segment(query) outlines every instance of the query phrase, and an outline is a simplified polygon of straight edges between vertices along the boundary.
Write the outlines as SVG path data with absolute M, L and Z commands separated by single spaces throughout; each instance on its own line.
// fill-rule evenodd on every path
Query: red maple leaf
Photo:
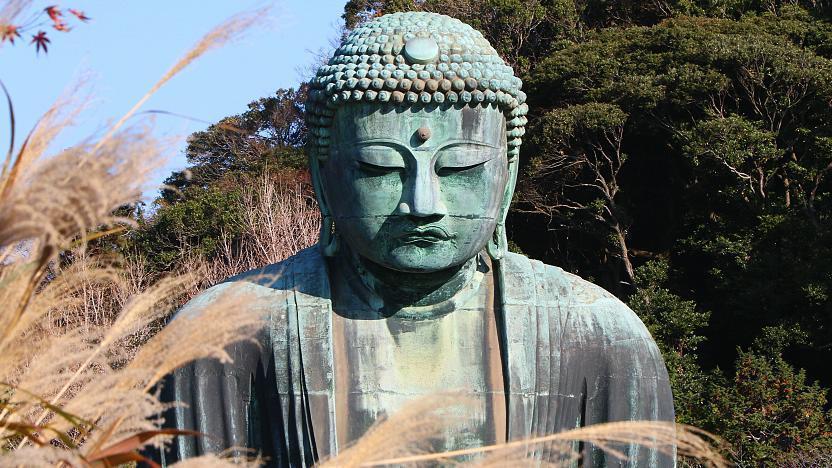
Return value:
M 17 26 L 11 25 L 0 25 L 0 45 L 7 40 L 13 45 L 15 38 L 21 37 Z
M 71 28 L 68 27 L 66 23 L 65 23 L 61 21 L 60 22 L 56 22 L 53 24 L 53 28 L 58 31 L 64 32 L 68 32 Z
M 41 47 L 46 54 L 48 52 L 47 45 L 51 41 L 47 37 L 45 31 L 40 31 L 35 35 L 33 35 L 33 38 L 30 44 L 36 44 L 36 52 L 40 52 Z
M 61 23 L 60 18 L 62 15 L 61 11 L 57 7 L 57 5 L 52 5 L 45 8 L 44 10 L 52 21 L 55 23 Z
M 74 9 L 68 9 L 69 12 L 80 20 L 85 22 L 90 20 L 91 18 L 87 17 L 84 13 L 85 12 Z

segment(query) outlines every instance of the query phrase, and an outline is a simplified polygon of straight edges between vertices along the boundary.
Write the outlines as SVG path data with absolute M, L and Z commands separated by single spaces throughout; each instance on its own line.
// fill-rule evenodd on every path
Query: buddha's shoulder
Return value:
M 507 288 L 518 290 L 527 289 L 541 300 L 555 299 L 559 302 L 567 301 L 574 305 L 582 305 L 591 306 L 597 303 L 610 302 L 626 307 L 615 296 L 604 289 L 574 274 L 567 272 L 560 268 L 519 254 L 508 253 L 503 260 L 507 284 Z
M 551 319 L 558 320 L 562 327 L 602 334 L 606 339 L 621 340 L 636 338 L 645 338 L 652 341 L 648 331 L 636 314 L 625 304 L 615 296 L 601 287 L 562 269 L 518 254 L 508 253 L 504 260 L 506 291 L 507 299 L 511 302 L 522 303 L 526 302 L 547 311 Z
M 305 285 L 312 286 L 321 282 L 326 276 L 325 261 L 318 247 L 315 245 L 298 252 L 282 261 L 259 268 L 247 271 L 226 279 L 223 283 L 242 282 L 260 286 L 275 290 L 292 289 Z

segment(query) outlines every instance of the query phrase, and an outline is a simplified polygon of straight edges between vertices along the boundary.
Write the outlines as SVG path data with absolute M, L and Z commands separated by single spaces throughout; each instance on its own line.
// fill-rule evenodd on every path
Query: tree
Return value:
M 832 29 L 803 10 L 783 7 L 780 15 L 750 16 L 739 21 L 702 18 L 675 18 L 649 28 L 603 29 L 588 34 L 586 40 L 560 50 L 541 63 L 528 81 L 530 106 L 542 117 L 530 119 L 530 154 L 521 197 L 540 212 L 540 190 L 552 188 L 551 200 L 563 196 L 580 202 L 581 193 L 562 193 L 559 183 L 538 169 L 552 163 L 552 139 L 561 140 L 565 158 L 581 158 L 585 151 L 569 146 L 575 141 L 588 141 L 579 128 L 559 137 L 551 123 L 553 116 L 564 115 L 584 106 L 604 105 L 612 117 L 619 110 L 628 116 L 620 140 L 621 151 L 629 157 L 618 175 L 617 219 L 630 219 L 626 239 L 631 259 L 669 254 L 704 308 L 726 312 L 715 315 L 717 323 L 754 319 L 757 324 L 740 338 L 746 346 L 762 327 L 793 319 L 815 332 L 812 343 L 821 348 L 830 342 L 828 314 L 829 266 L 809 256 L 827 251 L 830 182 L 829 175 L 830 153 L 824 148 L 832 130 L 827 111 L 832 94 L 832 67 L 823 40 Z M 571 254 L 567 266 L 597 278 L 609 277 L 596 265 L 574 263 L 593 256 Z M 599 249 L 599 244 L 552 242 L 559 249 Z M 553 221 L 555 227 L 574 225 L 574 218 L 560 211 Z M 787 313 L 789 303 L 806 305 L 798 314 Z M 772 278 L 783 287 L 772 287 Z
M 149 219 L 140 220 L 139 228 L 130 233 L 132 241 L 128 247 L 129 254 L 143 257 L 152 271 L 161 272 L 173 270 L 183 254 L 196 254 L 209 259 L 218 253 L 219 243 L 224 239 L 232 239 L 241 233 L 241 218 L 240 193 L 239 188 L 231 191 L 222 190 L 216 187 L 209 187 L 205 189 L 189 190 L 184 198 L 175 203 L 160 207 Z
M 279 89 L 274 95 L 251 102 L 247 111 L 239 115 L 227 117 L 205 130 L 190 135 L 185 153 L 190 167 L 184 171 L 175 172 L 166 180 L 166 184 L 175 189 L 163 191 L 163 197 L 167 203 L 183 198 L 182 191 L 195 187 L 204 189 L 217 184 L 230 188 L 236 185 L 241 174 L 257 174 L 270 167 L 275 172 L 282 170 L 303 170 L 306 161 L 303 152 L 306 135 L 306 128 L 303 116 L 303 109 L 306 93 L 305 86 L 297 89 Z
M 732 442 L 732 459 L 740 466 L 783 466 L 790 462 L 802 462 L 800 466 L 811 466 L 814 451 L 825 451 L 828 456 L 832 447 L 832 414 L 824 408 L 827 402 L 826 391 L 816 382 L 808 384 L 805 371 L 796 369 L 786 361 L 778 351 L 762 350 L 739 351 L 735 376 L 712 389 L 711 402 L 709 410 L 711 423 L 704 426 L 717 428 L 722 435 Z
M 122 247 L 131 255 L 141 256 L 153 272 L 163 272 L 176 267 L 185 255 L 197 255 L 209 260 L 221 253 L 219 249 L 227 243 L 235 244 L 242 234 L 242 219 L 244 211 L 241 188 L 257 183 L 267 174 L 274 180 L 286 179 L 292 182 L 308 180 L 303 149 L 306 133 L 303 111 L 305 87 L 298 89 L 280 89 L 274 95 L 251 102 L 246 112 L 225 118 L 204 130 L 190 135 L 185 153 L 189 164 L 186 170 L 174 172 L 167 180 L 167 188 L 163 190 L 154 212 L 149 216 L 138 216 L 138 228 L 130 232 L 128 245 Z
M 619 174 L 628 158 L 621 148 L 623 131 L 628 116 L 614 104 L 589 103 L 569 106 L 552 110 L 541 117 L 537 122 L 538 131 L 530 142 L 537 155 L 528 168 L 520 189 L 524 194 L 528 212 L 545 214 L 551 223 L 556 217 L 563 221 L 557 229 L 570 229 L 587 236 L 595 237 L 599 250 L 604 251 L 604 259 L 616 258 L 623 264 L 624 280 L 614 282 L 634 286 L 635 275 L 627 244 L 627 216 L 618 203 L 620 185 Z
M 815 447 L 808 441 L 829 436 L 817 429 L 827 423 L 825 389 L 807 376 L 829 377 L 823 371 L 830 356 L 832 320 L 830 249 L 830 153 L 826 146 L 832 133 L 828 111 L 832 96 L 832 64 L 828 42 L 832 29 L 820 12 L 782 4 L 761 14 L 719 14 L 720 18 L 674 17 L 652 26 L 598 29 L 550 54 L 526 80 L 532 114 L 515 222 L 526 220 L 518 211 L 543 213 L 552 237 L 533 241 L 553 247 L 548 260 L 600 280 L 616 291 L 618 265 L 608 261 L 613 220 L 625 220 L 626 255 L 635 267 L 637 288 L 628 300 L 657 338 L 669 368 L 680 417 L 721 434 L 738 447 L 734 460 L 744 463 L 774 463 Z M 588 133 L 577 116 L 589 108 L 600 110 L 595 122 L 617 122 L 624 115 L 620 137 L 602 138 L 606 133 Z M 751 346 L 772 329 L 786 329 L 806 338 L 788 343 L 768 355 Z M 603 183 L 618 188 L 611 203 L 586 204 Z M 591 224 L 575 213 L 595 206 L 608 217 Z M 708 317 L 699 315 L 697 307 L 712 311 L 709 327 L 696 330 L 691 325 Z M 628 156 L 615 172 L 617 158 L 596 158 L 593 154 L 612 154 L 610 147 Z M 529 239 L 517 238 L 521 248 L 528 251 Z M 599 152 L 598 141 L 614 142 Z M 789 392 L 777 390 L 787 380 Z M 666 272 L 674 272 L 666 286 Z

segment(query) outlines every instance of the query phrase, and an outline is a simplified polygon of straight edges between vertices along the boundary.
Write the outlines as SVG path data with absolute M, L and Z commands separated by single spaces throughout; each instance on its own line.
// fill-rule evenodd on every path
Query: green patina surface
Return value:
M 508 176 L 503 115 L 495 106 L 408 108 L 380 110 L 377 105 L 357 103 L 340 108 L 334 117 L 333 136 L 339 143 L 321 170 L 323 193 L 339 234 L 354 252 L 382 267 L 401 272 L 434 272 L 461 265 L 481 250 L 491 237 L 501 213 Z M 424 140 L 418 136 L 419 129 L 427 129 L 431 135 Z

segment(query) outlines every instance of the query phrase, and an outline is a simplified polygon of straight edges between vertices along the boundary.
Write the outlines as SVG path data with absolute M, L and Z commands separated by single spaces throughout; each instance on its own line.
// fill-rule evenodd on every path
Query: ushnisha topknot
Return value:
M 527 121 L 526 95 L 521 90 L 522 83 L 479 31 L 457 19 L 434 13 L 408 12 L 388 14 L 374 19 L 352 31 L 328 63 L 320 68 L 311 83 L 306 105 L 306 118 L 310 132 L 309 143 L 310 157 L 325 160 L 329 154 L 330 128 L 335 109 L 347 102 L 377 102 L 384 105 L 402 106 L 427 105 L 452 106 L 496 106 L 506 115 L 509 160 L 517 157 Z

